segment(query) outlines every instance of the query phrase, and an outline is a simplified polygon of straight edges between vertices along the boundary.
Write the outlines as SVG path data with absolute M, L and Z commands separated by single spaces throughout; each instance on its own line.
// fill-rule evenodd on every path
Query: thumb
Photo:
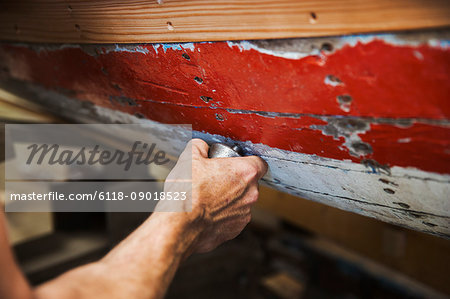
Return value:
M 207 143 L 201 139 L 195 138 L 197 139 L 193 139 L 188 143 L 187 148 L 191 143 L 192 149 L 192 156 L 200 156 L 204 158 L 208 158 L 208 153 L 209 147 Z

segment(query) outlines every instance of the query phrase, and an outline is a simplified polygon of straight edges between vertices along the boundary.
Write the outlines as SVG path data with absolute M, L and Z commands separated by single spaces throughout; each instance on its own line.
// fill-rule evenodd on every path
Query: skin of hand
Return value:
M 210 251 L 224 242 L 237 236 L 251 219 L 250 207 L 258 199 L 258 181 L 267 171 L 267 164 L 258 157 L 222 158 L 208 159 L 208 145 L 200 139 L 193 139 L 189 145 L 191 151 L 185 150 L 166 180 L 165 191 L 175 189 L 188 160 L 192 158 L 192 188 L 189 194 L 192 198 L 191 212 L 155 212 L 137 229 L 99 261 L 76 268 L 34 289 L 29 286 L 14 260 L 7 239 L 4 220 L 0 219 L 0 291 L 1 298 L 15 298 L 18 293 L 24 298 L 163 298 L 180 262 L 191 254 Z M 14 283 L 9 283 L 8 277 L 15 277 Z M 3 219 L 3 210 L 0 214 Z
M 222 158 L 208 159 L 208 146 L 203 140 L 195 139 L 191 141 L 192 151 L 192 205 L 192 212 L 187 214 L 193 223 L 198 224 L 200 232 L 198 239 L 192 248 L 193 252 L 208 252 L 224 242 L 235 238 L 251 220 L 251 206 L 258 200 L 258 180 L 267 172 L 267 165 L 263 160 L 256 156 L 233 158 Z M 183 163 L 190 158 L 182 154 L 177 165 L 167 177 L 165 190 L 170 190 L 170 186 L 176 185 L 179 168 L 184 170 Z

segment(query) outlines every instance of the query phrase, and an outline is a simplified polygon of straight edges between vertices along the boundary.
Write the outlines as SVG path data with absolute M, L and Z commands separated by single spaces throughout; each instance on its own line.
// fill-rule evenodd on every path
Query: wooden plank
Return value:
M 295 0 L 252 0 L 230 1 L 168 0 L 162 1 L 116 1 L 108 0 L 80 1 L 11 0 L 0 2 L 0 39 L 13 41 L 83 43 L 121 43 L 154 42 L 205 41 L 247 39 L 265 39 L 337 35 L 355 33 L 387 31 L 442 27 L 450 25 L 450 2 L 445 0 L 419 0 L 415 1 L 401 0 L 350 0 L 342 1 L 320 0 L 299 1 Z

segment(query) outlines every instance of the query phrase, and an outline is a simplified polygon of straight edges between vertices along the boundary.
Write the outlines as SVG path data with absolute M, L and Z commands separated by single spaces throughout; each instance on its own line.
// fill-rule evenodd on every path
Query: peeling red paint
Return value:
M 342 160 L 347 159 L 359 162 L 363 159 L 375 159 L 378 163 L 393 166 L 415 167 L 424 170 L 450 174 L 450 126 L 444 122 L 450 118 L 450 50 L 426 46 L 403 46 L 387 44 L 379 39 L 366 44 L 348 45 L 334 52 L 294 60 L 265 54 L 252 49 L 243 51 L 224 42 L 195 44 L 195 49 L 157 51 L 150 45 L 140 45 L 149 52 L 106 52 L 92 56 L 79 48 L 66 48 L 36 51 L 22 46 L 0 45 L 0 65 L 9 69 L 12 77 L 41 84 L 48 88 L 75 91 L 74 97 L 130 113 L 140 113 L 153 120 L 170 123 L 192 123 L 194 129 L 241 140 L 248 140 L 287 150 Z M 333 138 L 310 126 L 328 124 L 321 116 L 344 116 L 361 117 L 370 123 L 369 130 L 358 135 L 373 148 L 373 153 L 359 158 L 351 156 L 343 145 L 344 137 Z M 343 95 L 352 96 L 348 112 L 343 110 L 337 98 Z M 115 101 L 114 97 L 136 99 L 137 107 Z M 299 115 L 264 116 L 255 114 L 254 111 L 287 113 Z M 406 127 L 393 124 L 400 118 L 409 118 L 416 120 Z M 339 80 L 340 84 L 328 84 L 325 79 L 330 75 Z M 189 54 L 189 60 L 182 56 L 183 52 Z M 399 138 L 410 142 L 396 142 Z

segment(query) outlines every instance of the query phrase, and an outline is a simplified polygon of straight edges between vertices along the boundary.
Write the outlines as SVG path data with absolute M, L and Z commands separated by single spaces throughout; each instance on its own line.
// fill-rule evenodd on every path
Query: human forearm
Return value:
M 190 200 L 182 203 L 190 206 L 190 212 L 179 213 L 156 212 L 135 231 L 101 260 L 75 269 L 33 290 L 33 294 L 22 275 L 21 281 L 32 298 L 162 298 L 181 261 L 193 252 L 201 253 L 210 251 L 226 241 L 235 238 L 244 228 L 251 219 L 251 207 L 258 199 L 258 181 L 267 170 L 267 165 L 258 157 L 219 158 L 208 159 L 208 145 L 200 140 L 193 140 L 187 148 L 192 147 L 192 151 L 186 150 L 180 157 L 179 161 L 166 180 L 164 190 L 168 192 L 180 189 L 177 182 L 183 182 L 187 171 L 192 171 L 192 184 L 187 193 Z M 0 261 L 9 267 L 0 267 L 0 274 L 11 272 L 11 268 L 20 274 L 17 267 L 12 261 L 12 256 L 0 255 Z M 20 286 L 15 287 L 3 279 L 6 295 L 16 294 Z M 0 249 L 11 251 L 5 240 Z M 157 211 L 163 211 L 166 206 L 158 208 L 163 201 L 157 205 Z M 0 236 L 6 236 L 6 232 L 0 229 Z
M 193 214 L 181 213 L 155 213 L 100 261 L 73 270 L 42 286 L 35 291 L 38 297 L 46 298 L 59 297 L 90 298 L 94 295 L 98 298 L 162 298 L 181 261 L 190 251 L 198 236 L 197 219 L 192 219 Z
M 141 227 L 120 244 L 101 261 L 115 269 L 118 268 L 125 269 L 122 275 L 134 277 L 133 285 L 129 287 L 142 290 L 142 294 L 148 294 L 143 298 L 161 298 L 164 294 L 178 267 L 183 258 L 189 254 L 199 235 L 200 230 L 197 224 L 201 219 L 191 213 L 154 213 Z

